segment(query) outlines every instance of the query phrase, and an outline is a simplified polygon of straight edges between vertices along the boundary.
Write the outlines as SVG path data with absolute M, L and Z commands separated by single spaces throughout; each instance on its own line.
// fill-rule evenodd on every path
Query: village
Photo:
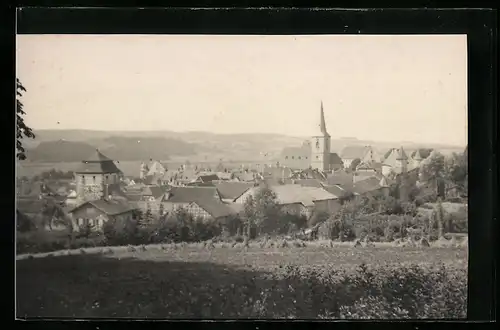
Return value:
M 125 177 L 119 168 L 117 162 L 102 154 L 99 150 L 82 161 L 81 168 L 75 172 L 58 179 L 45 178 L 38 182 L 18 182 L 17 199 L 18 217 L 49 231 L 67 230 L 76 231 L 89 226 L 95 231 L 102 231 L 103 226 L 109 219 L 120 219 L 126 221 L 133 219 L 138 210 L 156 218 L 168 216 L 181 209 L 195 218 L 223 222 L 232 217 L 241 216 L 248 196 L 254 196 L 263 187 L 270 189 L 276 196 L 277 203 L 283 213 L 303 217 L 307 220 L 320 213 L 337 214 L 346 198 L 373 198 L 389 195 L 391 189 L 403 175 L 421 187 L 429 186 L 431 190 L 437 189 L 419 176 L 419 170 L 423 161 L 436 153 L 431 149 L 404 150 L 402 146 L 379 152 L 370 146 L 349 146 L 337 153 L 330 151 L 330 137 L 326 127 L 323 108 L 321 103 L 318 134 L 298 147 L 285 148 L 276 164 L 264 164 L 259 170 L 243 164 L 237 168 L 228 168 L 221 162 L 214 168 L 205 168 L 201 165 L 187 164 L 173 169 L 159 161 L 142 162 L 136 177 Z

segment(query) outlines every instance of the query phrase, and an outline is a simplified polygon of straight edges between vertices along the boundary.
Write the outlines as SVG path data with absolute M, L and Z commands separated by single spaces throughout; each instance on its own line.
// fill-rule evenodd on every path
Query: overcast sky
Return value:
M 431 142 L 465 145 L 467 140 L 467 65 L 466 36 L 394 36 L 185 36 L 133 35 L 98 36 L 68 35 L 19 35 L 17 39 L 17 75 L 28 90 L 23 99 L 27 113 L 26 122 L 35 129 L 154 130 L 192 131 L 208 131 L 218 133 L 280 133 L 290 135 L 307 136 L 318 132 L 320 102 L 323 101 L 327 127 L 332 138 L 347 137 L 385 141 Z

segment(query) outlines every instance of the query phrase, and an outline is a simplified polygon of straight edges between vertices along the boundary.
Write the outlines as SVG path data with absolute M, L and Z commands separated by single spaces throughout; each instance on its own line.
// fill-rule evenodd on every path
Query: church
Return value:
M 285 148 L 281 154 L 280 161 L 280 165 L 296 170 L 302 170 L 310 168 L 319 170 L 325 172 L 331 172 L 342 168 L 343 167 L 341 158 L 335 153 L 331 153 L 331 138 L 327 130 L 326 125 L 323 107 L 323 103 L 321 101 L 320 120 L 318 134 L 312 136 L 310 140 L 304 141 L 303 145 L 299 147 L 291 147 Z

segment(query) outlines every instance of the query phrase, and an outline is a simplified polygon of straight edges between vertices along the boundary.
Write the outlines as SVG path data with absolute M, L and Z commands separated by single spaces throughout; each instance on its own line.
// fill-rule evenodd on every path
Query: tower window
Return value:
M 305 158 L 306 159 L 308 159 L 307 155 Z
M 290 157 L 293 159 L 294 159 L 294 156 Z
M 300 160 L 301 158 L 299 155 L 298 159 Z
M 288 156 L 285 156 L 285 159 L 288 159 Z
M 93 181 L 95 184 L 96 179 L 95 175 L 94 177 L 93 175 Z
M 319 159 L 319 156 L 316 156 L 316 159 Z

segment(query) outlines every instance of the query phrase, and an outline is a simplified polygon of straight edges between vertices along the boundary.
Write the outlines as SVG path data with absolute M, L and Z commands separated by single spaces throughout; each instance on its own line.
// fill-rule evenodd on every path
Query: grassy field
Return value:
M 151 246 L 133 251 L 126 248 L 109 253 L 105 247 L 100 254 L 86 254 L 17 260 L 17 316 L 21 318 L 42 316 L 53 317 L 224 318 L 442 318 L 465 318 L 467 283 L 467 254 L 465 248 L 412 248 L 380 247 L 359 249 L 346 246 L 325 247 L 317 246 L 278 248 L 251 248 L 247 250 L 229 247 L 217 247 L 211 250 L 201 247 Z

